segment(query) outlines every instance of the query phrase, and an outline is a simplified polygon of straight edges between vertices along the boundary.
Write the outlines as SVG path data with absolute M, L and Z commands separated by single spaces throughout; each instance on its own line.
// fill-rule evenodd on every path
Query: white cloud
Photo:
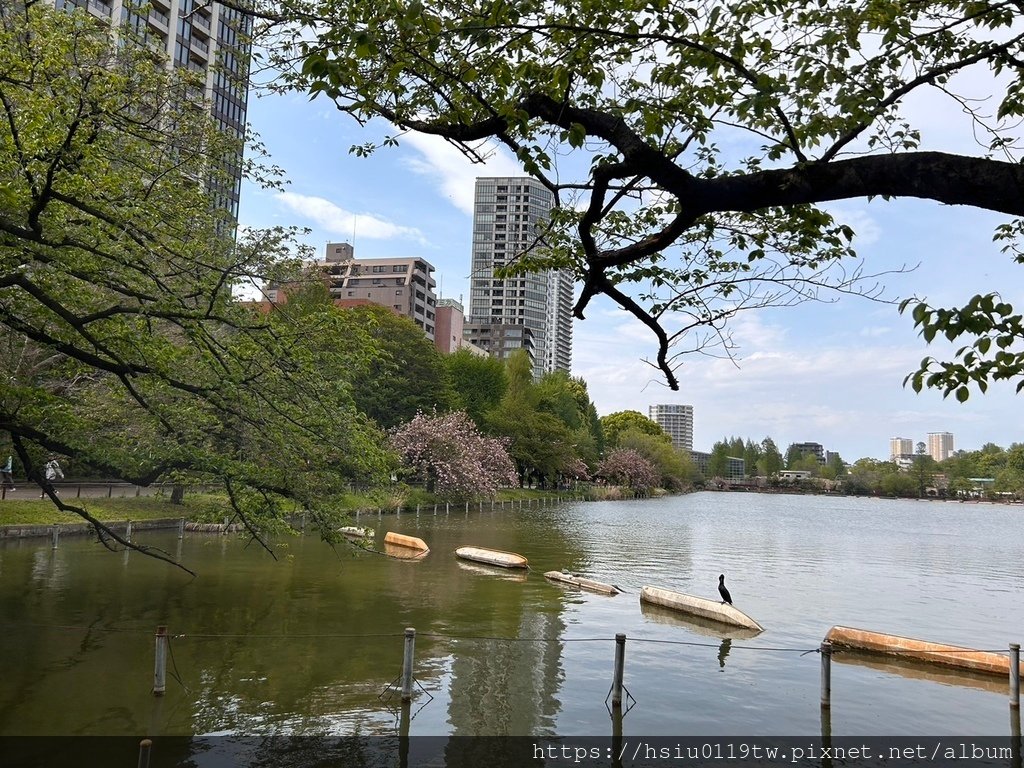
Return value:
M 883 233 L 882 228 L 878 221 L 864 208 L 851 203 L 843 203 L 824 206 L 838 222 L 847 224 L 855 231 L 853 246 L 858 248 L 874 244 L 879 241 Z
M 458 149 L 439 137 L 421 134 L 409 134 L 401 139 L 403 145 L 412 148 L 420 155 L 406 158 L 404 162 L 413 172 L 435 179 L 440 191 L 454 206 L 467 215 L 472 215 L 476 177 L 487 176 L 523 176 L 522 168 L 497 146 L 486 147 L 480 152 L 488 159 L 482 164 L 474 164 Z
M 325 231 L 343 236 L 386 240 L 391 239 L 410 239 L 425 244 L 425 240 L 419 229 L 395 224 L 375 215 L 348 211 L 324 198 L 288 192 L 283 192 L 275 195 L 276 199 L 293 212 L 313 222 Z

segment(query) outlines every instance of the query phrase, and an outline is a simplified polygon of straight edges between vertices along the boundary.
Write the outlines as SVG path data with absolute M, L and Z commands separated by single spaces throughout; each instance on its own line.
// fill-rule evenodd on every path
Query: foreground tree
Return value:
M 574 311 L 581 319 L 594 298 L 604 293 L 651 329 L 657 344 L 656 364 L 675 389 L 677 352 L 731 344 L 726 322 L 741 311 L 828 297 L 829 290 L 877 295 L 858 267 L 849 265 L 854 231 L 819 206 L 830 201 L 870 197 L 913 197 L 1007 214 L 996 235 L 1019 260 L 1024 229 L 1024 169 L 1018 161 L 1017 119 L 1024 113 L 1024 8 L 1013 2 L 924 2 L 823 0 L 809 5 L 774 2 L 685 3 L 668 0 L 525 3 L 372 0 L 265 0 L 256 10 L 282 37 L 273 64 L 287 72 L 284 85 L 324 96 L 361 123 L 381 117 L 397 129 L 381 143 L 394 144 L 406 131 L 441 136 L 481 160 L 499 143 L 513 152 L 525 171 L 552 188 L 560 204 L 548 231 L 537 233 L 540 247 L 522 258 L 517 268 L 572 268 L 583 285 Z M 982 297 L 946 312 L 914 301 L 907 306 L 925 336 L 979 337 L 947 365 L 926 358 L 912 383 L 967 395 L 969 383 L 1024 375 L 1024 356 L 1008 354 L 1004 346 L 1024 338 L 1022 317 L 996 297 Z M 976 153 L 923 151 L 906 103 L 926 88 L 947 98 L 945 118 L 972 120 L 979 143 Z M 966 89 L 979 81 L 990 86 L 981 95 Z M 364 155 L 377 147 L 370 141 L 356 149 Z
M 501 487 L 519 484 L 517 472 L 503 440 L 482 435 L 465 412 L 452 412 L 442 415 L 417 414 L 410 422 L 395 429 L 390 436 L 390 444 L 410 472 L 425 483 L 426 490 L 454 498 L 483 494 L 491 495 Z
M 0 388 L 0 424 L 30 479 L 40 484 L 54 504 L 91 522 L 107 546 L 130 547 L 169 558 L 138 543 L 131 543 L 93 518 L 86 504 L 60 498 L 41 470 L 48 454 L 70 455 L 110 477 L 142 484 L 170 478 L 222 485 L 237 516 L 257 535 L 278 520 L 285 500 L 295 500 L 329 531 L 333 499 L 353 477 L 378 478 L 389 461 L 382 437 L 355 410 L 349 389 L 324 376 L 315 328 L 299 322 L 273 322 L 237 304 L 231 292 L 238 280 L 283 277 L 296 252 L 287 231 L 250 231 L 238 242 L 228 235 L 234 224 L 203 190 L 234 184 L 222 160 L 239 148 L 190 97 L 201 84 L 188 70 L 170 70 L 147 49 L 113 44 L 107 30 L 86 12 L 55 11 L 31 2 L 0 7 L 0 331 L 0 347 L 5 351 Z M 258 181 L 264 171 L 249 163 L 243 170 Z

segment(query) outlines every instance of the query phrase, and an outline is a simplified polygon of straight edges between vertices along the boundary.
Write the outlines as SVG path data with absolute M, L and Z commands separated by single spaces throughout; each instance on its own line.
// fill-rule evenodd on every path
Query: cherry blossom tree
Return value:
M 506 485 L 518 485 L 518 476 L 505 440 L 482 435 L 468 414 L 461 410 L 440 415 L 419 413 L 409 422 L 394 429 L 390 436 L 390 446 L 400 457 L 403 465 L 425 481 L 427 490 L 447 497 L 459 497 L 482 494 L 492 494 L 500 487 Z
M 660 473 L 655 465 L 641 455 L 638 451 L 631 449 L 614 449 L 599 463 L 596 474 L 610 482 L 628 487 L 640 492 L 645 492 L 658 486 Z

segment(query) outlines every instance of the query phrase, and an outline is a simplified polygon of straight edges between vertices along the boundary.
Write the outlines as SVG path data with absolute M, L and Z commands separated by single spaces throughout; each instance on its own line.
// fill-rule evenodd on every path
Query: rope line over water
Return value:
M 174 639 L 234 639 L 243 638 L 266 639 L 359 639 L 404 638 L 404 632 L 384 633 L 237 633 L 180 632 L 167 635 Z M 445 640 L 494 641 L 517 643 L 529 642 L 548 643 L 574 643 L 615 642 L 615 637 L 590 637 L 548 638 L 450 634 L 434 632 L 417 632 L 417 636 Z M 6 622 L 0 621 L 0 627 L 43 629 L 83 632 L 105 632 L 115 634 L 134 634 L 150 638 L 153 633 L 151 628 L 127 628 Z M 721 642 L 702 642 L 629 636 L 629 642 L 699 647 L 719 650 Z M 939 653 L 948 654 L 981 652 L 1007 655 L 1011 652 L 1007 648 L 993 649 L 960 648 L 937 651 L 916 651 L 895 648 L 884 651 L 885 655 L 900 655 L 904 653 Z M 745 650 L 763 652 L 789 652 L 804 655 L 820 652 L 820 648 L 743 645 L 731 645 L 730 650 Z M 863 652 L 856 649 L 834 647 L 830 653 Z

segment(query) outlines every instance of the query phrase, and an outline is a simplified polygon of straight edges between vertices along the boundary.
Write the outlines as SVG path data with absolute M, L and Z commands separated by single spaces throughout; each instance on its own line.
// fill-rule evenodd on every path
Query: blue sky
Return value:
M 962 405 L 933 391 L 918 395 L 901 383 L 925 355 L 950 353 L 953 346 L 937 343 L 928 348 L 894 306 L 846 296 L 837 302 L 747 313 L 732 324 L 737 362 L 692 355 L 679 368 L 680 392 L 669 391 L 658 372 L 642 360 L 656 352 L 652 335 L 608 300 L 597 300 L 574 328 L 573 374 L 584 378 L 601 415 L 630 408 L 646 413 L 651 403 L 690 403 L 695 411 L 694 448 L 707 450 L 721 437 L 737 435 L 758 440 L 770 435 L 783 450 L 791 442 L 816 441 L 850 461 L 864 456 L 887 459 L 890 436 L 925 440 L 928 432 L 952 431 L 956 448 L 974 449 L 990 441 L 1005 447 L 1024 438 L 1017 419 L 1020 404 L 1011 384 L 1000 383 Z M 519 174 L 511 157 L 498 154 L 484 166 L 473 165 L 442 141 L 427 137 L 405 137 L 400 145 L 361 159 L 349 153 L 350 146 L 380 137 L 380 129 L 364 129 L 322 100 L 311 102 L 301 95 L 250 97 L 249 120 L 291 182 L 284 195 L 244 186 L 239 220 L 246 226 L 297 225 L 312 229 L 307 241 L 321 256 L 327 241 L 353 241 L 357 258 L 416 256 L 432 262 L 442 297 L 467 299 L 474 177 Z M 855 245 L 868 273 L 916 265 L 911 273 L 890 275 L 884 281 L 888 298 L 916 295 L 944 307 L 977 294 L 996 291 L 1019 308 L 1024 305 L 1024 266 L 1016 265 L 990 238 L 1001 217 L 982 211 L 911 200 L 889 201 L 850 200 L 831 207 L 859 233 Z M 927 96 L 910 105 L 909 111 L 924 130 L 925 148 L 974 151 L 968 128 L 954 128 L 942 107 Z

